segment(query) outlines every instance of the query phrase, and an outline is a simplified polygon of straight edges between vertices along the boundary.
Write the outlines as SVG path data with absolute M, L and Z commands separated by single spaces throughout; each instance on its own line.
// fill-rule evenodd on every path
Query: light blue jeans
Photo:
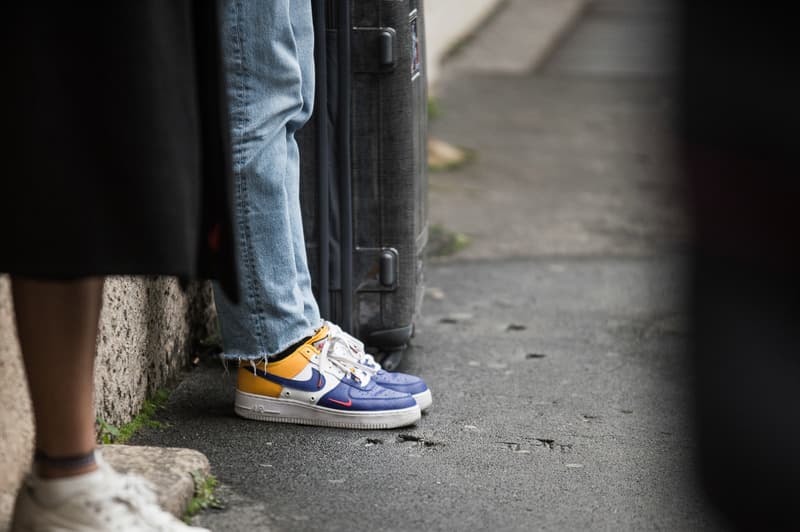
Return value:
M 239 234 L 240 304 L 234 306 L 215 285 L 215 297 L 226 358 L 259 359 L 278 353 L 314 332 L 321 324 L 319 310 L 312 292 L 304 241 L 299 195 L 299 150 L 293 134 L 310 118 L 314 98 L 313 27 L 310 0 L 223 0 L 222 5 L 222 39 L 230 110 L 235 182 L 235 218 Z

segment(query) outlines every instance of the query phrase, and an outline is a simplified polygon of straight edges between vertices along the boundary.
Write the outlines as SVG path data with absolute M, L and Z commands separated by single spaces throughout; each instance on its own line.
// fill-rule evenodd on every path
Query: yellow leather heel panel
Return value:
M 269 373 L 284 378 L 293 378 L 301 372 L 308 364 L 309 360 L 315 352 L 314 348 L 304 344 L 289 356 L 278 361 L 268 363 Z M 259 364 L 259 368 L 263 368 L 263 364 Z
M 282 387 L 278 384 L 266 380 L 253 374 L 253 369 L 249 366 L 244 366 L 239 368 L 238 373 L 237 389 L 243 392 L 265 396 L 274 397 L 279 397 L 281 392 Z M 260 368 L 258 368 L 263 370 L 263 364 L 259 364 Z

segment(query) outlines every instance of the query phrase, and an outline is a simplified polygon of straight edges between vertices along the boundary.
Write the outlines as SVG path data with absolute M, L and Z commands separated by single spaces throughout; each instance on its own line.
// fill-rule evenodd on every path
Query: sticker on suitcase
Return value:
M 418 33 L 417 12 L 415 9 L 410 16 L 411 46 L 412 46 L 411 53 L 411 77 L 412 81 L 420 76 L 422 64 L 421 52 Z

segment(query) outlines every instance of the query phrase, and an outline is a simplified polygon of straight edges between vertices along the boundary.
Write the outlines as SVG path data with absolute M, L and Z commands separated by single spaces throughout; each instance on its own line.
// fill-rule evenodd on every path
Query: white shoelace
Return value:
M 376 375 L 382 368 L 372 355 L 365 352 L 364 344 L 356 338 L 342 330 L 339 326 L 331 322 L 326 321 L 325 324 L 328 328 L 328 336 L 325 342 L 326 346 L 330 342 L 340 343 L 344 345 L 345 349 L 334 350 L 332 357 L 338 359 L 371 376 Z
M 319 357 L 319 367 L 322 372 L 328 362 L 344 374 L 349 375 L 357 381 L 362 387 L 367 385 L 374 374 L 365 366 L 352 354 L 352 350 L 347 338 L 339 334 L 333 334 L 329 327 L 329 333 L 322 346 Z

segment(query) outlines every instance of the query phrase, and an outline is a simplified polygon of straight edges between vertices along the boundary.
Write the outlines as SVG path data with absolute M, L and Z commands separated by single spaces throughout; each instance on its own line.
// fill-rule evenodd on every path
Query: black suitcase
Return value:
M 301 197 L 307 253 L 314 289 L 323 317 L 334 322 L 383 356 L 384 365 L 389 369 L 398 362 L 411 336 L 424 292 L 424 253 L 428 238 L 427 209 L 427 98 L 422 0 L 313 0 L 315 32 L 316 97 L 314 114 L 308 124 L 297 134 L 301 153 Z

